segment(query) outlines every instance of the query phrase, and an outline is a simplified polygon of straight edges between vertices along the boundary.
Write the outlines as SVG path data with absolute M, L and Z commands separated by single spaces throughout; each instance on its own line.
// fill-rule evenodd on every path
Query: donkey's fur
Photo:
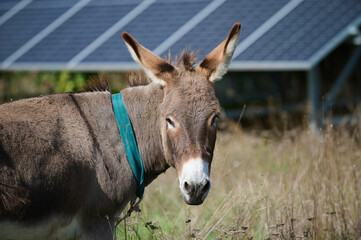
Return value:
M 115 219 L 135 195 L 136 183 L 125 153 L 112 107 L 111 94 L 103 80 L 93 82 L 91 88 L 97 90 L 92 92 L 56 94 L 13 102 L 0 105 L 0 239 L 112 239 Z M 170 166 L 176 167 L 179 177 L 184 175 L 182 166 L 199 158 L 209 173 L 212 159 L 216 133 L 214 125 L 214 119 L 219 110 L 218 100 L 215 96 L 211 79 L 217 71 L 217 66 L 224 63 L 218 59 L 228 60 L 229 56 L 224 55 L 230 49 L 223 47 L 217 58 L 218 64 L 212 63 L 212 58 L 206 58 L 208 63 L 197 67 L 193 66 L 195 59 L 192 54 L 183 54 L 179 64 L 174 66 L 154 56 L 151 52 L 140 45 L 129 34 L 123 34 L 124 39 L 130 48 L 134 58 L 144 67 L 149 78 L 157 81 L 147 85 L 127 88 L 121 92 L 134 130 L 139 150 L 145 167 L 144 180 L 146 186 Z M 195 185 L 187 178 L 182 180 L 181 190 L 187 203 L 192 204 L 201 204 L 209 191 L 209 177 L 205 180 L 197 173 L 196 179 L 204 181 Z M 228 38 L 228 42 L 238 38 L 240 25 L 236 23 Z M 216 67 L 207 68 L 207 64 Z

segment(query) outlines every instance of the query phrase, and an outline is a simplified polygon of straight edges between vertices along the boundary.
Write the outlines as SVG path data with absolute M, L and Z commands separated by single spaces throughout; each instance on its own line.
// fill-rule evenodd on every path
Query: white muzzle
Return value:
M 194 158 L 187 160 L 183 166 L 182 171 L 179 178 L 180 188 L 184 199 L 187 204 L 192 205 L 198 205 L 202 203 L 208 194 L 211 185 L 209 175 L 209 164 L 200 158 Z

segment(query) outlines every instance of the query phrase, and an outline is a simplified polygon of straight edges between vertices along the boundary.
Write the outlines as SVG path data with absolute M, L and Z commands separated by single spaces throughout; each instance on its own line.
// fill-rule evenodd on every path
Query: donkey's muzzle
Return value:
M 204 161 L 203 159 L 199 158 L 192 158 L 185 162 L 182 168 L 182 171 L 179 177 L 179 181 L 180 185 L 179 186 L 183 196 L 185 202 L 190 205 L 198 205 L 202 203 L 208 194 L 211 186 L 209 175 L 209 164 Z
M 187 197 L 183 196 L 186 203 L 190 205 L 198 205 L 202 204 L 204 200 L 208 194 L 211 185 L 209 180 L 207 178 L 205 181 L 199 184 L 194 184 L 188 183 L 186 180 L 184 183 L 183 190 L 184 188 L 186 195 L 187 193 Z

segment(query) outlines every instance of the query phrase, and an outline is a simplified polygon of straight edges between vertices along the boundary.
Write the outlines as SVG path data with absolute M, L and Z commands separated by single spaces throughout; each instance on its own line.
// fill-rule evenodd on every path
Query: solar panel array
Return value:
M 323 46 L 334 37 L 337 33 L 342 31 L 348 24 L 358 17 L 360 17 L 361 11 L 361 1 L 345 0 L 324 0 L 322 1 L 304 1 L 296 8 L 269 31 L 260 38 L 249 48 L 236 58 L 236 60 L 267 61 L 305 61 L 311 58 L 313 54 L 319 50 Z
M 95 0 L 1 0 L 0 5 L 0 69 L 6 70 L 17 69 L 35 69 L 44 70 L 48 69 L 101 70 L 125 70 L 137 67 L 121 39 L 121 32 L 126 31 L 132 35 L 143 45 L 161 55 L 167 54 L 169 49 L 174 54 L 178 54 L 184 49 L 198 49 L 202 58 L 224 39 L 235 22 L 241 22 L 242 26 L 240 40 L 230 69 L 271 68 L 278 66 L 306 69 L 310 68 L 350 34 L 347 29 L 352 26 L 359 26 L 361 22 L 361 0 L 252 0 L 154 0 L 136 1 Z
M 84 62 L 133 62 L 133 61 L 127 49 L 120 38 L 121 32 L 125 31 L 129 33 L 143 45 L 150 49 L 154 49 L 184 24 L 198 12 L 205 7 L 208 1 L 192 1 L 182 2 L 164 1 L 162 2 L 156 2 L 148 8 L 110 38 L 105 43 L 84 59 Z

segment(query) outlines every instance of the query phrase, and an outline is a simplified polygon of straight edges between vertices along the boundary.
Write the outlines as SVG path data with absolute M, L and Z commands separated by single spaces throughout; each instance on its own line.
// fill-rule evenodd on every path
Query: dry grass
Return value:
M 361 168 L 360 127 L 353 130 L 337 129 L 329 127 L 321 135 L 305 131 L 295 130 L 281 134 L 277 137 L 264 132 L 259 135 L 244 133 L 239 129 L 219 132 L 211 175 L 212 189 L 207 199 L 203 205 L 196 207 L 187 206 L 181 199 L 174 170 L 170 170 L 156 180 L 146 189 L 145 198 L 141 205 L 142 212 L 134 215 L 127 221 L 127 227 L 121 226 L 118 230 L 118 239 L 281 239 L 361 239 Z

